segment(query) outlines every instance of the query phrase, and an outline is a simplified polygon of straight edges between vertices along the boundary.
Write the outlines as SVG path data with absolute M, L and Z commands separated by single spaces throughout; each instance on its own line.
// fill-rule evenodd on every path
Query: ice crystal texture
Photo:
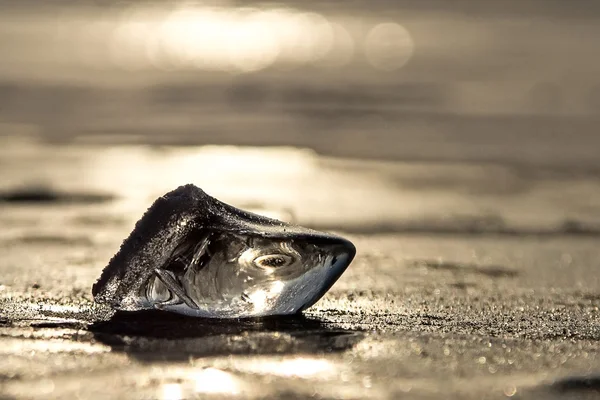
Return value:
M 121 310 L 159 309 L 194 316 L 212 318 L 236 318 L 294 314 L 308 308 L 321 298 L 346 269 L 355 255 L 355 247 L 344 238 L 289 224 L 240 210 L 211 197 L 193 185 L 185 185 L 158 199 L 149 209 L 105 269 L 92 290 L 95 300 Z

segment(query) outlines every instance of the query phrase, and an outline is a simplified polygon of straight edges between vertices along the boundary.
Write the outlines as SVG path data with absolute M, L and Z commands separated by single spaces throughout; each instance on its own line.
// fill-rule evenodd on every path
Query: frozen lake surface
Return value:
M 0 247 L 0 388 L 3 396 L 22 398 L 155 398 L 221 397 L 263 398 L 284 396 L 334 398 L 593 398 L 599 391 L 600 290 L 598 240 L 598 177 L 592 170 L 477 163 L 388 162 L 322 157 L 311 151 L 291 148 L 110 146 L 104 145 L 49 145 L 35 141 L 7 139 L 0 151 L 2 193 Z M 214 322 L 161 313 L 117 314 L 92 302 L 91 285 L 152 200 L 180 183 L 195 183 L 214 196 L 248 209 L 311 226 L 343 233 L 358 246 L 357 258 L 329 293 L 300 318 Z

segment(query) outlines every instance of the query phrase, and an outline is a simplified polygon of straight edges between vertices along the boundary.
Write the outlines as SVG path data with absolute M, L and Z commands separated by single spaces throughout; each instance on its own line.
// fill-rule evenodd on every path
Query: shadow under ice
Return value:
M 158 311 L 143 311 L 141 312 L 118 312 L 110 320 L 93 323 L 88 329 L 93 332 L 96 340 L 110 346 L 114 350 L 128 353 L 141 361 L 163 361 L 186 360 L 192 357 L 227 356 L 233 354 L 270 354 L 327 353 L 343 351 L 350 348 L 363 339 L 364 334 L 359 331 L 345 330 L 301 315 L 297 316 L 226 320 L 195 318 Z

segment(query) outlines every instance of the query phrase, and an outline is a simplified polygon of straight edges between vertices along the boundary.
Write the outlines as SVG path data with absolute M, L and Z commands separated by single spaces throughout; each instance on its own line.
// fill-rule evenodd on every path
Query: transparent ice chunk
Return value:
M 321 298 L 345 270 L 355 255 L 355 247 L 348 241 L 340 237 L 288 224 L 243 211 L 216 200 L 193 185 L 186 185 L 158 199 L 138 223 L 130 236 L 110 262 L 93 288 L 93 294 L 96 301 L 109 304 L 116 309 L 127 310 L 160 309 L 193 316 L 215 318 L 233 318 L 293 314 L 308 308 Z

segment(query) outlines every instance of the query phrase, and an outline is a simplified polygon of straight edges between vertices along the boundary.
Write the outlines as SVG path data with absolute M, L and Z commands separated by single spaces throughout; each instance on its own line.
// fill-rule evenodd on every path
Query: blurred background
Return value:
M 597 398 L 600 379 L 600 252 L 600 0 L 336 0 L 232 1 L 126 0 L 0 0 L 0 397 L 15 398 L 107 398 L 194 398 L 198 395 L 311 398 L 489 398 L 526 397 L 530 386 L 534 398 Z M 158 195 L 192 182 L 211 195 L 235 206 L 318 229 L 339 232 L 357 245 L 357 257 L 328 294 L 299 320 L 233 324 L 115 314 L 95 304 L 89 290 L 132 227 Z M 541 380 L 574 377 L 545 387 Z
M 593 1 L 511 0 L 484 3 L 471 0 L 380 1 L 194 2 L 160 1 L 4 1 L 0 2 L 0 117 L 4 130 L 25 129 L 52 141 L 123 142 L 204 144 L 293 145 L 313 148 L 322 153 L 356 157 L 428 159 L 503 159 L 545 162 L 555 158 L 571 163 L 595 163 L 600 110 L 600 56 L 598 52 L 600 5 Z
M 189 180 L 231 200 L 263 203 L 269 199 L 314 226 L 335 213 L 339 225 L 352 220 L 355 226 L 397 224 L 393 218 L 444 225 L 446 220 L 484 220 L 483 225 L 501 225 L 538 230 L 542 224 L 589 231 L 598 219 L 598 160 L 600 116 L 600 23 L 600 4 L 589 0 L 510 0 L 481 2 L 470 0 L 215 2 L 154 1 L 1 1 L 0 8 L 0 131 L 3 137 L 4 189 L 30 185 L 92 187 L 119 193 L 152 187 L 153 194 Z M 364 218 L 353 217 L 359 204 Z M 311 210 L 298 210 L 312 200 Z M 326 196 L 336 199 L 322 205 Z

